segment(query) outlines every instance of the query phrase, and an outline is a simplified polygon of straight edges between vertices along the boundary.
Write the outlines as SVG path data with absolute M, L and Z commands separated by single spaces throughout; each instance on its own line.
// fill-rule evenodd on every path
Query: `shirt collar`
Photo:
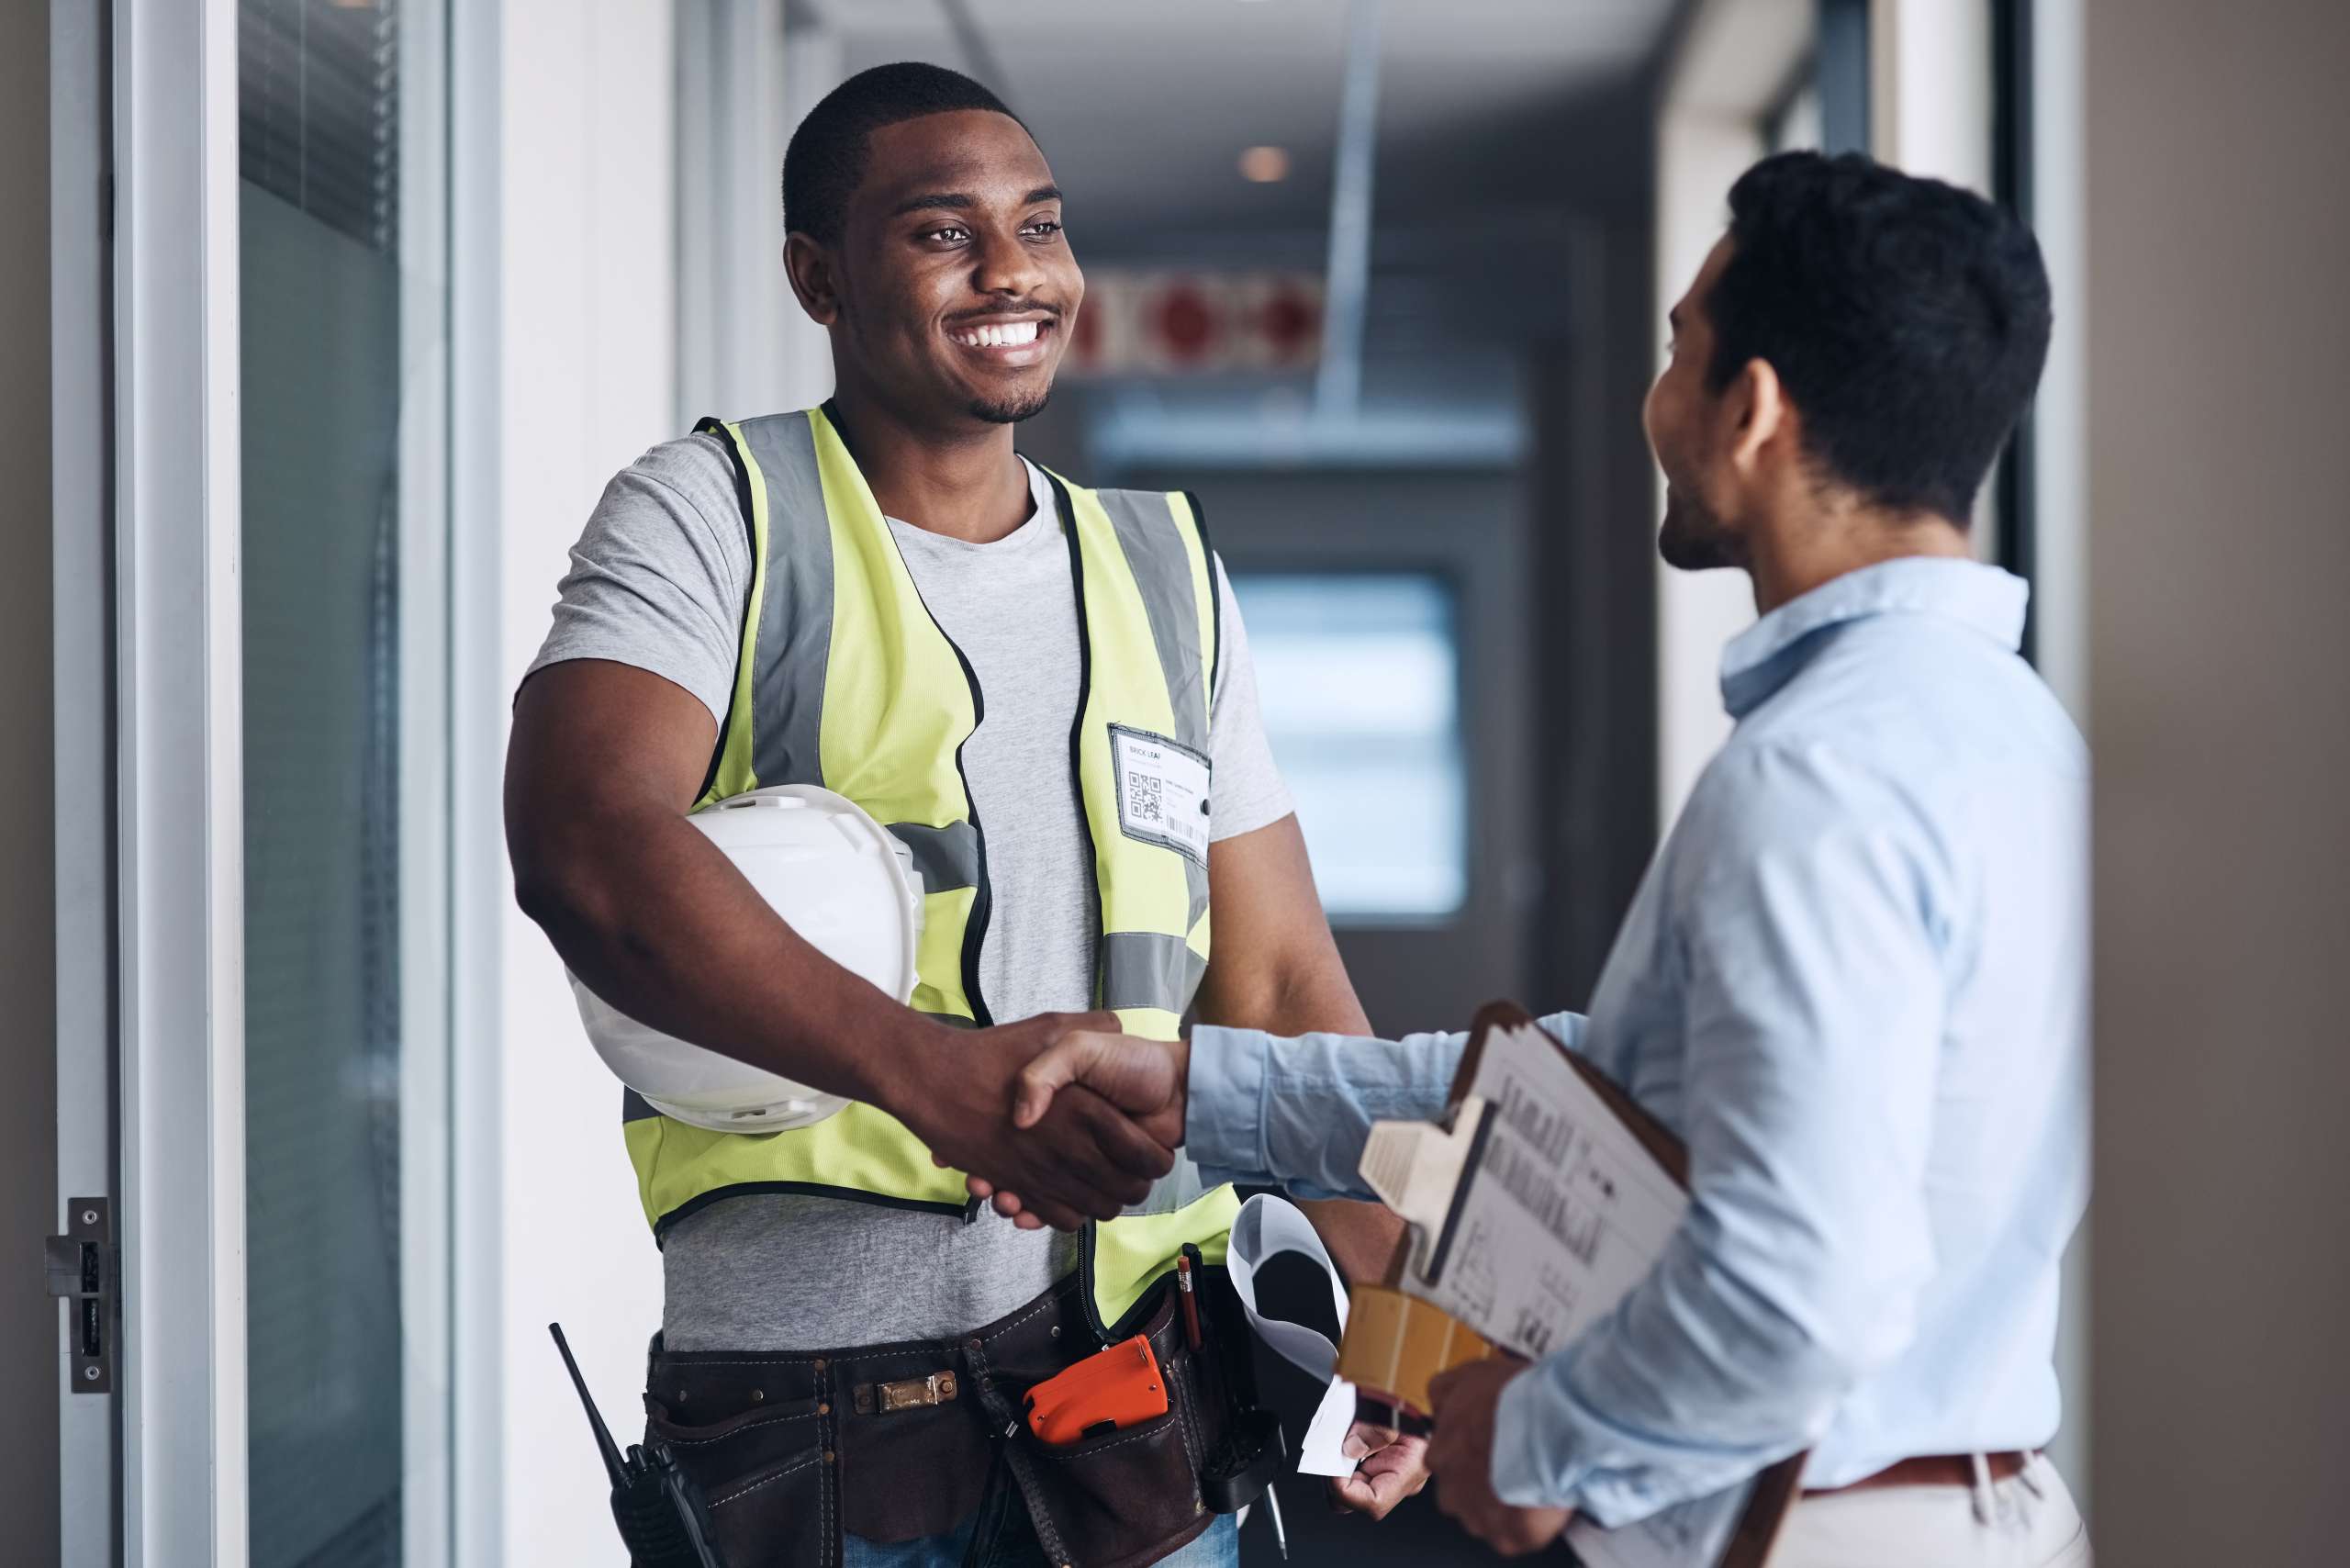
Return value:
M 1908 555 L 1844 574 L 1777 608 L 1731 640 L 1724 651 L 1720 679 L 1724 703 L 1733 718 L 1742 717 L 1782 687 L 1800 665 L 1778 656 L 1816 632 L 1844 622 L 1888 613 L 1923 614 L 1958 622 L 2013 651 L 2020 649 L 2029 593 L 2029 584 L 2007 571 L 1966 559 Z

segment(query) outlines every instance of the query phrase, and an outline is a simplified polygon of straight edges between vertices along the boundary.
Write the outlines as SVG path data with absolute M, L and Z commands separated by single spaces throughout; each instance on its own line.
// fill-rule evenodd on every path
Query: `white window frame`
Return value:
M 122 1559 L 127 1564 L 244 1563 L 248 1546 L 244 1059 L 237 14 L 234 0 L 188 0 L 168 6 L 118 0 L 111 15 L 114 197 L 114 559 L 120 1215 L 124 1335 L 120 1358 Z
M 502 206 L 505 0 L 460 0 L 449 15 L 450 164 L 450 487 L 448 667 L 476 676 L 450 681 L 448 758 L 450 1126 L 450 1288 L 452 1561 L 467 1568 L 492 1568 L 503 1561 L 505 1449 L 501 1009 L 500 934 L 507 900 L 499 788 L 505 746 L 506 693 L 478 673 L 499 668 L 501 647 Z
M 400 47 L 405 63 L 399 74 L 398 162 L 404 188 L 414 174 L 422 200 L 399 194 L 400 343 L 397 465 L 398 646 L 397 781 L 400 1034 L 398 1068 L 399 1148 L 398 1321 L 401 1334 L 402 1560 L 405 1568 L 450 1568 L 454 1537 L 453 1093 L 451 758 L 453 737 L 451 601 L 452 487 L 451 100 L 453 92 L 450 0 L 428 0 L 402 7 Z
M 51 15 L 56 775 L 59 801 L 92 801 L 89 812 L 58 813 L 59 1197 L 108 1193 L 117 1199 L 122 1305 L 114 1395 L 72 1395 L 61 1372 L 61 1562 L 72 1567 L 248 1561 L 249 1486 L 245 1154 L 239 96 L 236 0 L 156 6 L 120 0 L 110 9 L 62 6 Z M 414 1568 L 449 1562 L 455 1523 L 451 1239 L 447 1007 L 450 736 L 438 696 L 402 715 L 404 1009 L 421 1047 L 402 1053 L 403 1141 L 403 1204 L 435 1221 L 403 1238 L 406 1561 Z M 401 550 L 422 591 L 402 596 L 403 689 L 451 692 L 446 486 L 450 373 L 437 316 L 448 227 L 437 200 L 403 225 L 403 278 L 420 332 L 404 345 Z M 448 166 L 446 84 L 431 73 L 403 119 L 403 162 Z M 465 6 L 465 44 L 495 59 L 497 6 Z M 427 5 L 408 24 L 427 50 L 440 49 L 442 15 Z

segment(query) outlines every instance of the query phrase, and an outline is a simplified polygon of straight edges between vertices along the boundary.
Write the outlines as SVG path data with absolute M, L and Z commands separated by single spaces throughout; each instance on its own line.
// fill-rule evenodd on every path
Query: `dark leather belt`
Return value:
M 1858 1481 L 1838 1487 L 1805 1490 L 1804 1497 L 1834 1495 L 1863 1490 L 1897 1486 L 1930 1486 L 1972 1487 L 1976 1479 L 1972 1455 L 1937 1455 L 1908 1458 Z M 2015 1478 L 2027 1468 L 2031 1456 L 2020 1450 L 1986 1454 L 1988 1473 L 1995 1483 Z

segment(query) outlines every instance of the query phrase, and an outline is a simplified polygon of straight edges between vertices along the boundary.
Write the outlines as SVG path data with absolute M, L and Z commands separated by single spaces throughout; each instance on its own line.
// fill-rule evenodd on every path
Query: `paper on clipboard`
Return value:
M 1571 1341 L 1604 1316 L 1649 1272 L 1687 1212 L 1687 1194 L 1657 1158 L 1640 1144 L 1551 1040 L 1531 1024 L 1490 1035 L 1471 1085 L 1471 1097 L 1484 1103 L 1480 1137 L 1417 1285 L 1417 1293 L 1506 1350 L 1533 1359 Z

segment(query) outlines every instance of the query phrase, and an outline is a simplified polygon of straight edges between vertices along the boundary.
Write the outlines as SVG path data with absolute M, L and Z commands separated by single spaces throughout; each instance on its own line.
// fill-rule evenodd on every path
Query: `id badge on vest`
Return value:
M 1109 725 L 1121 831 L 1131 839 L 1169 848 L 1204 868 L 1210 837 L 1210 763 L 1207 757 L 1166 737 L 1115 723 Z

